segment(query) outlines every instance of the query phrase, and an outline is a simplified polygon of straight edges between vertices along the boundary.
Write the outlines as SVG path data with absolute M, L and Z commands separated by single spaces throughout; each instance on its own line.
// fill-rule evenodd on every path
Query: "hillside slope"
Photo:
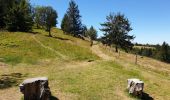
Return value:
M 18 84 L 22 82 L 26 78 L 42 76 L 47 76 L 49 79 L 49 84 L 53 95 L 61 100 L 127 100 L 132 100 L 137 98 L 130 97 L 126 91 L 126 80 L 129 78 L 139 78 L 145 81 L 145 86 L 145 90 L 144 88 L 146 94 L 145 98 L 149 99 L 153 98 L 156 100 L 168 100 L 170 97 L 170 65 L 165 63 L 160 62 L 149 58 L 144 57 L 144 58 L 139 57 L 138 65 L 135 65 L 134 62 L 135 56 L 127 53 L 121 52 L 119 57 L 112 49 L 103 46 L 99 44 L 97 44 L 90 48 L 90 42 L 86 41 L 67 35 L 63 34 L 62 30 L 54 29 L 53 28 L 52 33 L 53 37 L 47 37 L 48 33 L 42 30 L 35 29 L 34 33 L 25 33 L 17 32 L 13 33 L 3 32 L 0 33 L 0 85 L 0 100 L 19 100 L 22 96 L 18 89 Z

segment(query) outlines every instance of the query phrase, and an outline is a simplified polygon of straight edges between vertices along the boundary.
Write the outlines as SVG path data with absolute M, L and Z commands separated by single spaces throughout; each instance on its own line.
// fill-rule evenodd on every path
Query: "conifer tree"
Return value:
M 69 33 L 70 33 L 74 36 L 79 36 L 77 35 L 82 34 L 82 29 L 81 16 L 80 17 L 78 6 L 75 2 L 76 1 L 71 0 L 69 4 L 69 7 L 66 14 L 67 14 L 68 18 L 68 20 L 69 26 L 67 28 Z
M 6 21 L 7 29 L 10 31 L 28 31 L 32 29 L 33 22 L 31 10 L 31 6 L 28 0 L 11 0 L 14 2 L 10 3 L 13 5 L 8 6 L 9 11 L 6 16 Z
M 166 62 L 170 62 L 170 54 L 169 49 L 170 49 L 169 45 L 165 42 L 163 42 L 163 43 L 160 50 L 160 58 L 161 60 Z
M 119 47 L 125 50 L 126 52 L 129 49 L 131 49 L 133 45 L 130 41 L 134 39 L 134 36 L 127 35 L 129 34 L 127 33 L 133 29 L 130 26 L 129 20 L 122 14 L 119 13 L 115 15 L 113 14 L 111 14 L 105 18 L 108 20 L 104 23 L 100 25 L 104 28 L 102 28 L 101 31 L 105 32 L 103 39 L 104 39 L 105 43 L 109 45 L 113 44 L 115 45 L 115 49 L 117 53 Z
M 69 15 L 65 14 L 62 20 L 61 25 L 61 29 L 65 32 L 69 32 L 69 21 L 68 16 Z

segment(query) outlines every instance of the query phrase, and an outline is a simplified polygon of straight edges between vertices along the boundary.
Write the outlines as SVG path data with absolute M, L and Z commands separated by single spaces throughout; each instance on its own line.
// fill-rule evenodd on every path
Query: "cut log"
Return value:
M 142 96 L 144 86 L 144 82 L 138 79 L 128 79 L 127 82 L 128 80 L 128 84 L 127 88 L 130 94 L 133 94 L 135 96 Z
M 20 90 L 24 95 L 24 100 L 50 100 L 51 94 L 50 87 L 49 89 L 48 82 L 48 78 L 44 77 L 40 77 L 36 78 L 32 78 L 24 80 L 22 84 L 19 85 L 20 89 Z

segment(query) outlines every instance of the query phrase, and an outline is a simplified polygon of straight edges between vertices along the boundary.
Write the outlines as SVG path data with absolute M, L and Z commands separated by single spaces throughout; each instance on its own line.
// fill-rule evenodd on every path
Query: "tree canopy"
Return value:
M 58 14 L 57 13 L 52 7 L 48 6 L 47 7 L 45 6 L 39 6 L 35 8 L 35 19 L 34 20 L 37 26 L 38 29 L 40 26 L 46 29 L 46 31 L 50 32 L 49 33 L 49 36 L 53 36 L 51 34 L 51 28 L 55 26 L 56 26 L 57 22 L 56 18 L 57 19 L 58 18 Z
M 104 32 L 104 36 L 102 38 L 103 43 L 104 43 L 110 46 L 110 45 L 114 44 L 115 46 L 116 52 L 118 52 L 118 49 L 119 47 L 127 51 L 127 50 L 132 48 L 133 44 L 131 43 L 131 40 L 135 39 L 134 38 L 134 36 L 128 35 L 128 31 L 129 33 L 132 29 L 130 25 L 129 21 L 124 15 L 119 13 L 115 14 L 111 13 L 110 15 L 106 17 L 106 19 L 107 21 L 100 25 L 104 28 L 100 29 L 100 30 Z
M 91 40 L 91 47 L 93 44 L 93 40 L 96 40 L 97 38 L 97 33 L 96 28 L 95 30 L 93 26 L 91 26 L 89 30 L 88 28 L 85 34 L 87 35 L 85 36 L 88 36 Z
M 69 23 L 68 20 L 69 22 L 68 16 L 69 15 L 65 14 L 61 23 L 61 29 L 65 32 L 69 32 Z
M 1 11 L 1 16 L 0 20 L 1 24 L 0 26 L 2 27 L 6 27 L 9 31 L 28 31 L 32 29 L 33 23 L 31 8 L 31 6 L 28 0 L 1 0 L 0 3 L 0 8 L 2 8 Z
M 82 34 L 82 28 L 81 15 L 78 13 L 80 13 L 78 7 L 78 5 L 74 2 L 76 1 L 71 0 L 69 3 L 69 7 L 63 19 L 62 23 L 61 27 L 62 26 L 61 28 L 65 31 L 73 35 L 74 36 L 79 36 L 77 35 Z

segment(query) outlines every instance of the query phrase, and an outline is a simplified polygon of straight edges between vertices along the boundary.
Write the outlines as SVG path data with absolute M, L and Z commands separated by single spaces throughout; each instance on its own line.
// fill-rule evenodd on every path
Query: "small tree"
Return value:
M 48 6 L 47 7 L 43 6 L 39 6 L 35 8 L 35 16 L 34 21 L 37 25 L 37 28 L 39 28 L 39 26 L 40 26 L 46 29 L 46 31 L 50 32 L 49 33 L 50 38 L 52 36 L 51 33 L 51 28 L 55 26 L 56 26 L 57 22 L 57 20 L 56 20 L 58 17 L 57 13 L 52 7 Z
M 69 15 L 65 14 L 62 20 L 61 25 L 61 29 L 65 32 L 69 32 L 69 21 L 68 16 Z
M 86 25 L 82 25 L 82 29 L 81 32 L 84 37 L 88 37 L 86 36 L 87 26 Z
M 36 24 L 37 28 L 41 28 L 39 27 L 42 26 L 42 22 L 41 24 L 42 20 L 41 22 L 42 12 L 43 10 L 42 9 L 43 7 L 38 6 L 33 10 L 35 10 L 34 15 L 35 19 L 34 17 L 34 23 Z
M 46 29 L 49 33 L 49 36 L 52 37 L 51 32 L 51 28 L 55 26 L 56 26 L 57 22 L 57 20 L 56 20 L 58 17 L 57 13 L 53 8 L 49 6 L 50 7 L 46 7 L 45 18 L 45 23 Z
M 127 51 L 127 49 L 131 49 L 133 45 L 131 42 L 132 39 L 133 41 L 134 37 L 134 36 L 127 35 L 129 34 L 127 33 L 133 29 L 130 26 L 129 20 L 126 18 L 125 17 L 123 14 L 117 13 L 119 14 L 113 15 L 115 14 L 111 14 L 105 18 L 108 20 L 104 23 L 100 25 L 104 27 L 100 30 L 104 32 L 105 32 L 103 39 L 106 39 L 103 41 L 107 42 L 105 43 L 109 45 L 113 44 L 115 45 L 115 49 L 117 53 L 118 51 L 118 49 L 119 47 Z
M 93 41 L 97 39 L 97 33 L 96 29 L 93 28 L 93 26 L 91 26 L 90 29 L 89 29 L 86 31 L 86 35 L 89 37 L 91 41 L 91 45 L 90 46 L 94 45 L 93 44 Z

